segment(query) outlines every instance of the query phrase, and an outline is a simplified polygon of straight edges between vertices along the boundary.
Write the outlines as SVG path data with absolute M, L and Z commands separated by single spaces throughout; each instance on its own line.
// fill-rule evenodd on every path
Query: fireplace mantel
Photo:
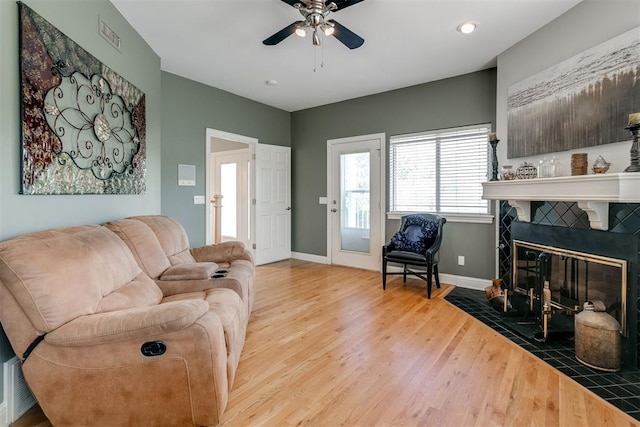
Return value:
M 482 199 L 497 200 L 507 200 L 510 205 L 516 209 L 520 221 L 527 222 L 531 221 L 530 201 L 551 201 L 576 202 L 579 208 L 587 213 L 592 229 L 607 230 L 609 222 L 609 203 L 640 203 L 640 173 L 610 173 L 588 175 L 484 182 Z

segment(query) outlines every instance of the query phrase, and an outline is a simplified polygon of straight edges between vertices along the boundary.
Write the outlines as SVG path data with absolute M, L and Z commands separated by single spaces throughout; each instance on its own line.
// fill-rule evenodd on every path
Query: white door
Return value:
M 256 152 L 256 264 L 260 265 L 290 258 L 291 254 L 291 191 L 290 148 L 263 144 L 258 144 Z
M 383 187 L 383 156 L 382 149 L 385 138 L 384 134 L 371 135 L 328 141 L 328 186 L 329 190 L 328 205 L 328 243 L 330 263 L 379 271 L 381 264 L 381 249 L 384 230 L 384 217 L 382 213 Z
M 238 240 L 244 243 L 247 247 L 251 245 L 250 226 L 250 165 L 250 150 L 248 149 L 234 150 L 217 153 L 213 156 L 215 168 L 214 192 L 223 196 L 221 203 L 221 235 L 222 241 Z

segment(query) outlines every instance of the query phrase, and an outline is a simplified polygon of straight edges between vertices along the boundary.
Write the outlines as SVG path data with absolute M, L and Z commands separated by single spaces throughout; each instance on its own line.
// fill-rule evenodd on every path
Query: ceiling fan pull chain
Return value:
M 314 45 L 314 66 L 313 71 L 314 73 L 317 72 L 317 50 Z

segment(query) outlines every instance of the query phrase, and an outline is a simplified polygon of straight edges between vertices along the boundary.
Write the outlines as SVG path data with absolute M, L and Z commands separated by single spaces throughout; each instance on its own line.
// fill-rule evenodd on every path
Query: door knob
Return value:
M 289 206 L 284 210 L 290 211 L 293 209 Z
M 334 213 L 338 211 L 337 210 L 336 208 L 332 208 L 334 209 L 330 209 L 332 210 L 330 211 Z

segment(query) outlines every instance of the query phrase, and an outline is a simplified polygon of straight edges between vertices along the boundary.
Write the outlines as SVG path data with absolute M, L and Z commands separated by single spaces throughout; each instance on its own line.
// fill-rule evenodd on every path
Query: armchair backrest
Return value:
M 434 262 L 438 262 L 438 252 L 442 241 L 443 231 L 443 226 L 446 222 L 446 218 L 436 214 L 423 213 L 419 214 L 411 214 L 402 216 L 399 229 L 407 239 L 414 242 L 423 241 L 425 248 L 433 257 Z

